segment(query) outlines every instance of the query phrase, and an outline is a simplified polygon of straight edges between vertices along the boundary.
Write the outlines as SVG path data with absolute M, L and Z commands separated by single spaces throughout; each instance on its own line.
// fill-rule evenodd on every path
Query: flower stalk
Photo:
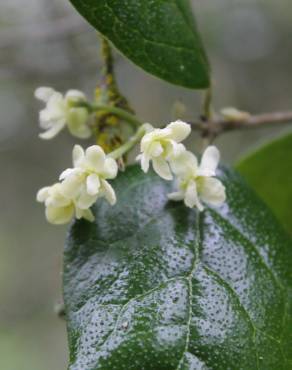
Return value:
M 95 90 L 95 96 L 94 103 L 98 106 L 97 109 L 92 109 L 93 115 L 93 120 L 91 120 L 93 133 L 95 137 L 95 143 L 100 146 L 108 153 L 116 149 L 126 141 L 127 141 L 130 133 L 129 133 L 127 122 L 131 125 L 133 133 L 135 132 L 137 127 L 136 121 L 131 117 L 134 113 L 127 100 L 120 90 L 117 83 L 115 75 L 113 53 L 110 44 L 105 38 L 101 37 L 101 55 L 103 63 L 103 66 L 98 84 Z M 100 109 L 100 106 L 106 106 L 105 109 Z
M 112 158 L 117 160 L 118 159 L 122 157 L 127 153 L 132 150 L 135 146 L 135 145 L 139 143 L 142 138 L 145 134 L 147 129 L 146 130 L 146 125 L 142 125 L 137 131 L 135 135 L 134 135 L 124 144 L 117 149 L 108 154 L 108 157 Z
M 83 102 L 77 102 L 73 105 L 77 108 L 83 108 L 87 109 L 88 113 L 90 114 L 98 112 L 102 112 L 106 114 L 110 114 L 114 115 L 120 119 L 121 119 L 131 125 L 134 131 L 143 125 L 143 122 L 139 120 L 136 116 L 128 111 L 125 110 L 112 105 L 102 104 L 92 103 L 85 101 Z
M 138 127 L 142 125 L 142 123 L 136 116 L 125 110 L 111 105 L 101 104 L 91 104 L 87 102 L 80 102 L 75 105 L 80 107 L 82 106 L 87 108 L 90 113 L 99 112 L 97 111 L 102 111 L 106 113 L 115 115 L 116 116 L 130 124 L 136 129 Z

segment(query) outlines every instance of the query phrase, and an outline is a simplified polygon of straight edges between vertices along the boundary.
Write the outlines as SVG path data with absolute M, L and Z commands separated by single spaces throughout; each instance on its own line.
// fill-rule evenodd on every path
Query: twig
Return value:
M 204 120 L 210 120 L 212 117 L 212 87 L 211 87 L 207 89 L 204 96 L 203 105 L 203 112 Z
M 278 112 L 266 113 L 252 116 L 245 122 L 241 122 L 233 123 L 233 127 L 235 124 L 237 127 L 244 128 L 249 128 L 258 127 L 262 125 L 271 124 L 284 123 L 288 123 L 292 121 L 292 111 L 287 111 L 285 112 Z M 228 127 L 228 122 L 226 122 L 224 126 Z
M 131 109 L 127 100 L 120 91 L 117 84 L 114 71 L 114 61 L 111 47 L 107 39 L 101 37 L 102 44 L 101 49 L 103 64 L 100 80 L 95 91 L 95 100 L 96 104 L 91 107 L 95 111 L 95 115 L 92 126 L 94 134 L 96 138 L 96 144 L 101 146 L 107 152 L 111 152 L 119 147 L 125 142 L 125 135 L 126 137 L 123 121 L 131 124 L 134 132 L 137 126 L 140 126 L 140 123 L 133 113 L 133 110 Z
M 96 90 L 96 98 L 102 101 L 102 103 L 114 105 L 115 107 L 123 109 L 133 114 L 133 111 L 130 107 L 128 102 L 124 96 L 121 93 L 117 85 L 114 68 L 114 60 L 112 50 L 108 40 L 101 36 L 101 51 L 103 62 L 103 67 L 100 80 Z
M 250 129 L 262 127 L 266 127 L 268 125 L 278 124 L 285 123 L 292 123 L 292 111 L 286 111 L 284 112 L 278 112 L 266 113 L 257 115 L 253 115 L 248 118 L 249 119 L 237 121 L 227 120 L 223 118 L 215 118 L 211 120 L 205 121 L 201 120 L 196 122 L 189 122 L 192 126 L 193 130 L 201 131 L 203 137 L 210 137 L 213 139 L 222 133 L 235 130 L 244 129 Z
M 108 84 L 109 85 L 114 83 L 116 85 L 114 70 L 114 63 L 112 51 L 108 41 L 103 37 L 101 37 L 101 50 L 103 62 L 102 78 L 102 82 L 105 86 L 103 87 L 108 88 Z

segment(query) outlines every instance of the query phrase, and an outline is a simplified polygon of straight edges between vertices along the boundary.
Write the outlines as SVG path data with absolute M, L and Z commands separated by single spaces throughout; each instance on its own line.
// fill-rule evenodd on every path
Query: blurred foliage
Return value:
M 268 143 L 253 151 L 239 161 L 236 166 L 237 170 L 244 176 L 247 181 L 270 207 L 287 230 L 292 234 L 292 183 L 292 134 L 289 134 Z
M 37 137 L 39 131 L 37 117 L 39 106 L 33 99 L 33 91 L 38 85 L 50 85 L 60 90 L 78 88 L 93 96 L 100 69 L 99 46 L 95 31 L 78 15 L 67 0 L 27 0 L 24 7 L 22 0 L 1 1 L 0 8 L 0 154 L 1 177 L 0 220 L 0 368 L 7 370 L 39 370 L 66 369 L 67 347 L 64 323 L 53 314 L 53 306 L 61 297 L 61 258 L 65 235 L 65 228 L 58 228 L 47 225 L 41 207 L 35 203 L 35 194 L 38 188 L 54 182 L 58 173 L 70 165 L 71 151 L 74 140 L 63 133 L 52 142 L 41 142 Z M 291 64 L 292 4 L 290 0 L 197 0 L 193 0 L 200 28 L 213 69 L 214 91 L 214 106 L 218 109 L 223 106 L 235 106 L 253 113 L 291 108 L 292 84 Z M 147 75 L 116 53 L 117 77 L 122 91 L 141 118 L 154 124 L 163 124 L 169 122 L 174 102 L 178 100 L 187 106 L 186 118 L 192 118 L 200 114 L 201 94 L 173 86 Z M 250 147 L 283 131 L 282 126 L 254 131 L 230 133 L 218 139 L 217 143 L 226 162 L 232 162 Z M 198 137 L 194 136 L 189 145 L 198 144 Z

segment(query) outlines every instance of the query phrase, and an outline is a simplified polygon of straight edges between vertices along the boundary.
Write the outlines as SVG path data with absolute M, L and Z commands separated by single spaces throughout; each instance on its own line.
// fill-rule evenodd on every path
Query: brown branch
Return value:
M 194 130 L 202 131 L 202 136 L 210 138 L 211 141 L 220 134 L 226 132 L 241 129 L 250 129 L 255 128 L 264 127 L 268 125 L 288 123 L 292 123 L 292 111 L 286 111 L 284 112 L 279 112 L 267 113 L 256 115 L 251 115 L 248 119 L 244 120 L 233 121 L 222 118 L 215 118 L 211 120 L 204 121 L 204 118 L 197 122 L 190 122 Z
M 284 112 L 280 112 L 266 113 L 253 116 L 251 116 L 249 120 L 245 123 L 245 126 L 249 126 L 252 127 L 256 126 L 260 126 L 264 124 L 265 124 L 287 123 L 292 121 L 292 111 L 288 111 Z

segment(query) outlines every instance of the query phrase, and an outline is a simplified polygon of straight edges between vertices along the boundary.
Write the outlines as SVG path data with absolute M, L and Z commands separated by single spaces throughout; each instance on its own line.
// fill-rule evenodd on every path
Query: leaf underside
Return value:
M 77 10 L 85 17 L 87 21 L 116 46 L 126 57 L 146 71 L 171 83 L 191 88 L 206 88 L 210 85 L 209 76 L 209 66 L 199 33 L 190 7 L 189 0 L 153 0 L 149 1 L 141 0 L 70 0 Z
M 97 221 L 93 224 L 82 220 L 74 223 L 69 233 L 64 258 L 64 296 L 66 309 L 70 352 L 70 370 L 231 370 L 291 370 L 291 309 L 288 291 L 291 286 L 291 243 L 270 212 L 236 174 L 224 169 L 220 175 L 227 188 L 227 203 L 219 209 L 207 209 L 202 213 L 187 208 L 181 203 L 167 201 L 167 194 L 172 190 L 173 184 L 164 181 L 152 173 L 145 176 L 137 166 L 132 166 L 112 182 L 118 197 L 117 205 L 112 207 L 100 199 L 93 209 Z

